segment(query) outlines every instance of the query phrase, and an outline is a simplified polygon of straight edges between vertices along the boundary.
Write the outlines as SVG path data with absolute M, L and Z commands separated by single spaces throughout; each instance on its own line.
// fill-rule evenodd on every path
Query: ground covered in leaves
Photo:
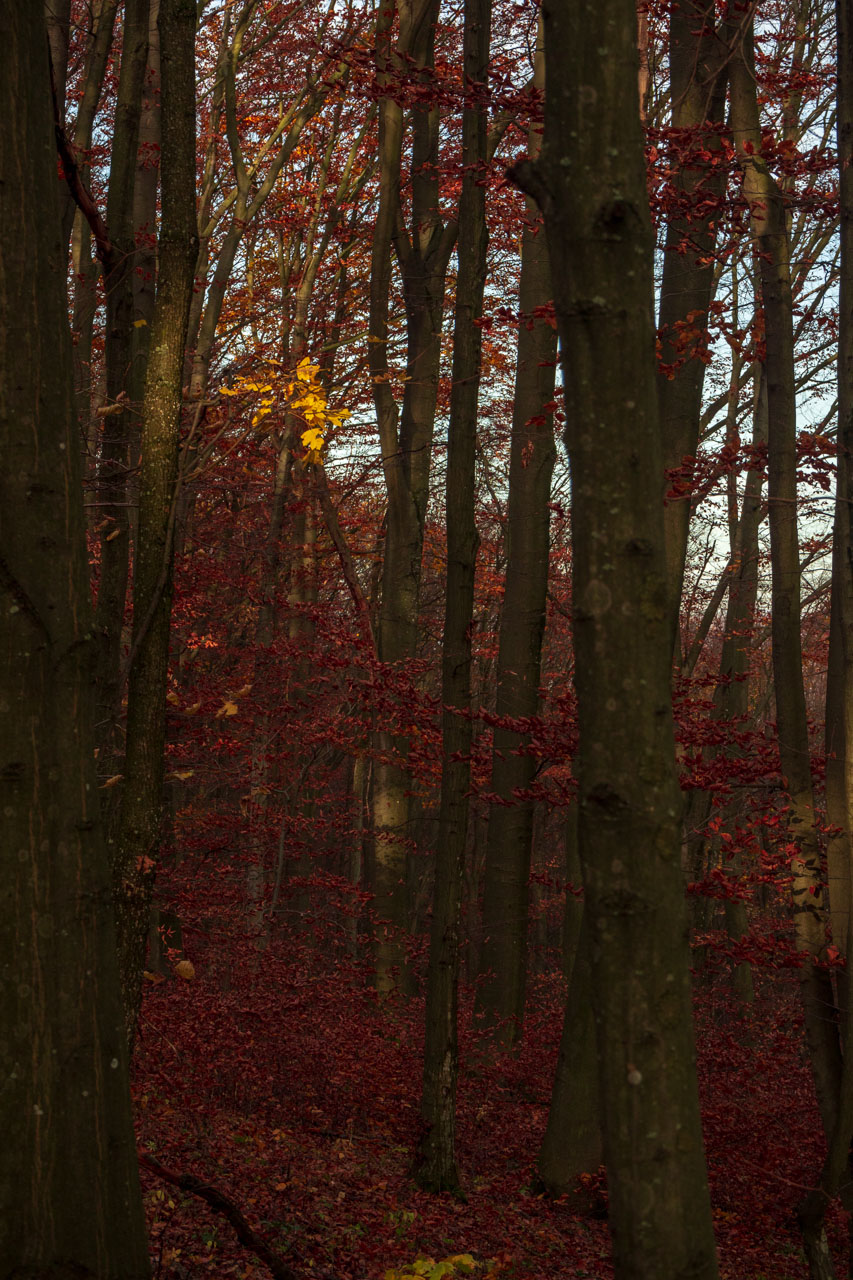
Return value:
M 474 1027 L 467 1004 L 463 1013 L 458 1143 L 468 1201 L 418 1191 L 410 1172 L 418 1134 L 422 1001 L 392 1000 L 379 1007 L 358 965 L 322 960 L 312 946 L 289 942 L 286 953 L 248 951 L 224 965 L 215 939 L 201 939 L 193 951 L 198 976 L 191 982 L 172 980 L 147 988 L 134 1079 L 140 1145 L 172 1172 L 195 1174 L 221 1189 L 297 1274 L 327 1280 L 376 1280 L 417 1260 L 468 1254 L 501 1280 L 610 1277 L 605 1187 L 592 1197 L 597 1210 L 582 1217 L 572 1195 L 553 1203 L 530 1190 L 536 1155 L 544 1129 L 561 1023 L 562 982 L 537 978 L 524 1042 L 518 1054 L 493 1058 Z M 794 1217 L 795 1204 L 821 1165 L 820 1127 L 802 1044 L 795 974 L 769 971 L 759 974 L 757 1003 L 750 1019 L 738 1019 L 731 1007 L 723 977 L 701 980 L 697 996 L 701 1090 L 721 1271 L 726 1280 L 784 1280 L 805 1274 Z M 238 1243 L 228 1222 L 196 1197 L 183 1193 L 142 1169 L 155 1275 L 161 1280 L 201 1277 L 266 1277 L 268 1268 Z M 839 1211 L 829 1222 L 839 1248 L 846 1226 Z

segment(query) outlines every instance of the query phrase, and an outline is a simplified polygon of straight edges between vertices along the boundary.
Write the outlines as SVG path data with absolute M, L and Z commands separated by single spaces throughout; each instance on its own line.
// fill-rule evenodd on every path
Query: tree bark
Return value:
M 67 80 L 71 0 L 44 0 L 46 22 L 53 78 L 60 118 L 64 123 Z
M 99 773 L 102 778 L 122 772 L 118 734 L 120 707 L 122 641 L 129 571 L 130 537 L 128 476 L 131 458 L 131 441 L 138 439 L 142 368 L 134 365 L 134 268 L 136 247 L 133 220 L 133 200 L 144 78 L 147 64 L 149 0 L 128 0 L 122 31 L 122 55 L 112 143 L 112 155 L 106 217 L 112 251 L 103 262 L 106 305 L 105 359 L 107 400 L 98 465 L 97 498 L 100 534 L 98 591 L 95 612 L 95 631 L 98 642 L 96 739 L 99 747 Z M 109 804 L 105 812 L 108 843 L 114 835 Z
M 848 723 L 853 689 L 853 62 L 853 3 L 849 0 L 835 0 L 838 41 L 838 94 L 837 139 L 840 175 L 841 223 L 841 265 L 839 318 L 838 391 L 838 453 L 833 553 L 831 613 L 826 703 L 826 798 L 828 823 L 841 831 L 828 842 L 829 893 L 833 941 L 844 956 L 849 954 L 851 863 L 853 846 L 853 753 L 847 750 L 851 729 Z
M 43 7 L 4 0 L 0 4 L 0 219 L 15 232 L 14 252 L 4 253 L 0 287 L 0 449 L 6 462 L 0 477 L 0 701 L 5 716 L 0 748 L 0 860 L 0 946 L 4 977 L 0 1002 L 0 1074 L 3 1080 L 3 1142 L 0 1151 L 0 1274 L 4 1276 L 99 1277 L 103 1280 L 147 1280 L 149 1269 L 129 1094 L 108 870 L 100 826 L 93 758 L 91 669 L 93 641 L 65 282 Z
M 160 269 L 144 400 L 138 541 L 134 569 L 134 624 L 129 673 L 126 760 L 119 832 L 113 871 L 120 960 L 128 1039 L 132 1046 L 141 993 L 141 979 L 160 824 L 164 765 L 165 707 L 169 646 L 172 571 L 184 352 L 197 249 L 195 202 L 195 7 L 192 0 L 161 0 L 160 18 L 162 89 L 162 212 L 159 252 Z
M 838 381 L 838 447 L 833 558 L 829 670 L 827 684 L 827 745 L 837 753 L 832 774 L 827 761 L 827 818 L 844 833 L 829 845 L 830 900 L 834 939 L 849 960 L 849 925 L 851 910 L 850 832 L 853 827 L 853 767 L 846 748 L 853 739 L 853 542 L 853 463 L 853 205 L 853 0 L 836 0 L 837 54 L 837 139 L 841 225 L 840 253 Z M 845 1051 L 834 1128 L 828 1136 L 828 1148 L 818 1187 L 808 1192 L 799 1206 L 798 1213 L 811 1280 L 834 1280 L 834 1271 L 825 1231 L 825 1212 L 841 1187 L 844 1207 L 849 1211 L 853 1125 L 853 1012 L 849 975 L 841 988 Z
M 715 0 L 677 0 L 670 12 L 669 47 L 672 131 L 688 151 L 700 130 L 702 160 L 676 163 L 673 195 L 678 211 L 668 217 L 658 320 L 660 345 L 658 381 L 664 470 L 669 471 L 695 457 L 698 446 L 705 364 L 694 352 L 704 339 L 714 287 L 717 213 L 713 205 L 724 189 L 724 167 L 714 172 L 711 159 L 721 146 L 718 127 L 722 124 L 726 98 L 726 48 L 715 31 Z M 691 507 L 690 489 L 682 496 L 668 500 L 664 517 L 671 626 L 676 643 Z M 699 215 L 689 209 L 690 200 L 700 200 L 704 212 Z
M 720 665 L 720 681 L 715 696 L 715 710 L 720 719 L 744 721 L 749 713 L 749 672 L 752 628 L 758 591 L 759 534 L 762 520 L 762 494 L 764 482 L 761 470 L 756 468 L 746 474 L 740 517 L 730 551 L 731 571 Z M 767 388 L 763 370 L 756 369 L 759 383 L 754 405 L 752 446 L 756 450 L 767 444 L 768 428 Z M 726 930 L 730 939 L 739 940 L 749 932 L 746 905 L 741 901 L 725 899 Z M 741 961 L 732 971 L 733 992 L 740 1005 L 752 1004 L 754 996 L 751 964 Z M 729 868 L 736 874 L 739 869 L 739 856 L 736 852 Z
M 596 1173 L 603 1160 L 595 1027 L 591 1001 L 590 928 L 585 906 L 578 902 L 580 922 L 569 981 L 569 990 L 546 1130 L 537 1161 L 537 1181 L 550 1196 L 558 1197 L 577 1189 L 579 1175 Z
M 474 589 L 478 539 L 475 517 L 475 460 L 482 345 L 479 321 L 482 316 L 488 238 L 483 178 L 487 139 L 486 90 L 489 67 L 491 0 L 465 0 L 463 58 L 462 186 L 459 209 L 459 238 L 446 487 L 447 568 L 442 663 L 442 778 L 426 1004 L 422 1115 L 425 1127 L 418 1171 L 419 1183 L 434 1191 L 460 1192 L 455 1146 L 458 1032 L 459 930 L 471 776 L 471 670 Z
M 670 633 L 663 521 L 663 478 L 654 350 L 653 295 L 653 238 L 647 200 L 643 140 L 637 109 L 636 11 L 633 0 L 546 0 L 546 128 L 542 163 L 516 172 L 544 207 L 559 329 L 572 482 L 573 628 L 578 716 L 579 835 L 589 927 L 603 1135 L 617 1280 L 712 1279 L 717 1271 L 697 1095 L 685 905 L 681 865 L 681 800 L 676 769 L 670 693 Z
M 496 713 L 499 717 L 529 718 L 537 715 L 548 576 L 550 486 L 556 454 L 552 416 L 547 407 L 555 397 L 556 331 L 549 322 L 533 313 L 552 299 L 544 228 L 533 226 L 537 215 L 535 203 L 528 198 L 521 253 L 520 317 L 511 442 L 506 537 L 506 576 L 499 637 Z M 516 1043 L 522 1032 L 526 985 L 529 882 L 534 800 L 521 795 L 532 785 L 536 762 L 525 750 L 530 736 L 499 725 L 494 731 L 491 790 L 506 803 L 492 806 L 489 815 L 484 885 L 481 977 L 476 1007 L 503 1046 Z M 544 56 L 540 34 L 534 69 L 534 86 L 544 89 Z M 528 154 L 535 161 L 541 149 L 541 124 L 534 124 L 529 133 Z
M 400 199 L 404 117 L 394 78 L 410 65 L 417 68 L 426 86 L 433 63 L 437 0 L 419 0 L 410 8 L 401 6 L 399 36 L 395 45 L 392 38 L 393 7 L 382 9 L 377 30 L 377 79 L 385 94 L 379 105 L 380 198 L 372 248 L 369 355 L 388 503 L 377 640 L 381 661 L 400 667 L 417 654 L 421 565 L 436 410 L 446 275 L 456 233 L 454 224 L 443 225 L 440 218 L 438 173 L 439 113 L 431 104 L 412 108 L 411 232 L 404 227 Z M 404 941 L 408 925 L 407 868 L 411 834 L 410 776 L 406 767 L 407 740 L 379 731 L 373 781 L 374 875 L 375 910 L 380 922 L 375 941 L 376 985 L 384 994 L 398 986 L 413 990 Z M 392 247 L 396 252 L 403 283 L 407 332 L 407 365 L 401 410 L 392 392 L 388 355 Z
M 91 148 L 94 121 L 103 88 L 103 84 L 112 47 L 115 21 L 120 0 L 93 0 L 91 7 L 91 32 L 85 60 L 83 94 L 78 105 L 72 138 L 74 152 L 80 161 L 81 176 L 84 182 L 88 182 L 89 167 L 84 158 Z M 67 244 L 72 228 L 76 206 L 70 190 L 62 200 L 63 243 Z

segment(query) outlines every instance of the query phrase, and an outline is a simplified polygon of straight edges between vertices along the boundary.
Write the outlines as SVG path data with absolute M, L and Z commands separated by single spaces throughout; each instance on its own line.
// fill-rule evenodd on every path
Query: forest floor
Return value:
M 463 1000 L 458 1145 L 467 1202 L 425 1194 L 411 1180 L 412 1153 L 418 1139 L 422 1000 L 377 1002 L 358 965 L 331 963 L 306 944 L 289 942 L 286 954 L 250 952 L 226 964 L 212 945 L 195 948 L 196 981 L 169 980 L 146 990 L 134 1082 L 140 1144 L 172 1172 L 195 1174 L 223 1191 L 298 1275 L 323 1280 L 375 1280 L 420 1258 L 470 1254 L 503 1280 L 611 1277 L 604 1188 L 597 1191 L 598 1214 L 581 1217 L 574 1196 L 552 1202 L 530 1191 L 537 1152 L 544 1130 L 561 1026 L 562 982 L 535 978 L 524 1040 L 518 1052 L 493 1059 Z M 784 970 L 758 973 L 755 1009 L 746 1021 L 732 1011 L 724 979 L 704 980 L 697 998 L 700 1085 L 721 1271 L 724 1280 L 785 1280 L 806 1275 L 794 1214 L 796 1203 L 820 1169 L 822 1141 L 810 1075 L 804 1058 L 795 974 Z M 229 1223 L 200 1200 L 142 1172 L 156 1280 L 269 1276 L 266 1266 L 238 1243 Z M 843 1214 L 834 1208 L 829 1222 L 833 1244 L 839 1251 L 847 1230 Z

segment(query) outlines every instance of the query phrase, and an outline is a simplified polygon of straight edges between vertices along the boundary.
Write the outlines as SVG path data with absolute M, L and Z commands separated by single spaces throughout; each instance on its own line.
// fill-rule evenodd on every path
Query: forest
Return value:
M 853 925 L 853 415 L 853 0 L 0 0 L 0 1280 L 800 1280 L 853 1276 Z

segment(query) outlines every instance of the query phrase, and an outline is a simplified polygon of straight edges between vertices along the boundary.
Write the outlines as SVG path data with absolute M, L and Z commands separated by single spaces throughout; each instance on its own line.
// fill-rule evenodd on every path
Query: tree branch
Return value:
M 240 1243 L 263 1262 L 276 1280 L 301 1280 L 300 1276 L 288 1266 L 250 1226 L 236 1204 L 221 1191 L 192 1174 L 177 1174 L 168 1170 L 147 1152 L 138 1149 L 137 1154 L 140 1165 L 171 1185 L 202 1199 L 231 1224 Z
M 81 178 L 74 151 L 63 128 L 52 60 L 49 55 L 51 89 L 57 150 L 62 165 L 63 173 L 72 198 L 87 220 L 95 239 L 96 253 L 106 272 L 112 271 L 116 261 L 116 250 L 110 239 L 108 229 L 90 192 Z

